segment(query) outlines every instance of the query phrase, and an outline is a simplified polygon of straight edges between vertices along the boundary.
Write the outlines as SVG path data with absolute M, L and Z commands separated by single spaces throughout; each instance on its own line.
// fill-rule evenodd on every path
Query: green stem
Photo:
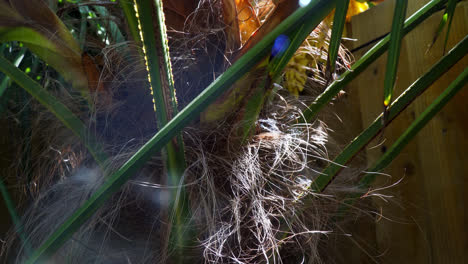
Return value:
M 408 0 L 397 0 L 395 8 L 393 20 L 392 25 L 392 29 L 390 35 L 390 41 L 388 54 L 387 59 L 386 73 L 384 83 L 384 100 L 383 104 L 385 110 L 389 106 L 392 98 L 397 72 L 402 40 L 403 36 L 403 29 L 406 13 L 408 2 Z M 386 115 L 386 110 L 384 115 Z
M 6 74 L 0 83 L 0 98 L 6 90 L 10 85 L 9 86 L 10 81 L 10 77 L 7 75 Z M 22 48 L 18 53 L 16 57 L 16 59 L 14 59 L 13 64 L 15 67 L 19 67 L 19 66 L 23 59 L 26 51 L 26 48 Z
M 443 53 L 445 54 L 445 53 L 447 46 L 449 36 L 452 23 L 455 12 L 456 7 L 457 3 L 457 0 L 449 0 L 445 13 L 447 14 L 448 23 L 446 35 L 444 43 Z
M 326 71 L 327 71 L 327 81 L 329 80 L 335 71 L 336 61 L 341 43 L 341 39 L 343 34 L 343 30 L 345 25 L 346 20 L 346 16 L 350 0 L 339 0 L 337 4 L 334 16 L 332 34 L 330 40 Z
M 125 15 L 130 33 L 133 39 L 137 44 L 141 44 L 141 40 L 138 28 L 138 19 L 137 19 L 134 7 L 134 2 L 129 0 L 119 0 L 119 3 Z
M 148 73 L 148 79 L 154 104 L 158 128 L 161 128 L 169 122 L 178 111 L 170 58 L 166 29 L 162 4 L 161 0 L 135 0 L 135 10 L 140 31 L 140 35 L 143 45 L 143 51 Z M 171 186 L 179 185 L 179 189 L 172 189 L 171 196 L 172 197 L 169 208 L 173 208 L 173 215 L 170 226 L 170 243 L 175 249 L 174 257 L 180 262 L 184 255 L 183 250 L 193 238 L 187 237 L 189 227 L 188 222 L 191 218 L 190 205 L 184 188 L 181 181 L 183 175 L 186 168 L 185 154 L 183 140 L 180 132 L 164 149 L 164 155 L 168 177 L 166 182 Z M 155 31 L 153 25 L 155 20 L 158 27 Z
M 16 234 L 17 232 L 18 234 L 20 239 L 25 249 L 26 254 L 29 255 L 32 253 L 32 249 L 28 241 L 19 217 L 12 199 L 5 184 L 1 178 L 0 179 L 0 192 L 9 212 L 10 216 L 15 227 Z

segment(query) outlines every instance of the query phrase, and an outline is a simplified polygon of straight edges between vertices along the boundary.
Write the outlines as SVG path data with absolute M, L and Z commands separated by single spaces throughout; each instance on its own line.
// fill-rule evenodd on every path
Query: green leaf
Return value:
M 269 87 L 271 83 L 268 81 L 270 80 L 269 76 L 263 76 L 259 83 L 253 81 L 252 87 L 252 91 L 247 96 L 245 105 L 241 107 L 240 111 L 241 121 L 239 121 L 239 128 L 236 135 L 240 136 L 239 145 L 241 146 L 246 144 L 255 131 L 256 126 L 255 125 L 266 98 L 270 89 Z
M 445 13 L 448 17 L 448 23 L 445 41 L 444 42 L 444 46 L 443 53 L 444 55 L 447 47 L 447 45 L 449 36 L 452 23 L 456 7 L 457 1 L 458 0 L 448 0 L 448 3 L 447 8 L 444 15 L 445 17 Z
M 444 42 L 443 54 L 445 54 L 446 49 L 452 21 L 453 21 L 453 17 L 455 12 L 456 5 L 459 0 L 448 0 L 448 3 L 444 13 L 440 22 L 437 30 L 434 36 L 433 40 L 428 49 L 429 50 L 431 49 L 444 29 L 448 21 L 448 24 L 445 41 Z
M 390 42 L 387 60 L 386 73 L 384 83 L 384 99 L 383 103 L 384 107 L 384 117 L 386 117 L 387 112 L 386 109 L 390 104 L 392 99 L 393 91 L 396 79 L 401 47 L 401 43 L 404 32 L 403 33 L 404 23 L 408 2 L 408 0 L 397 0 L 396 3 L 393 20 L 391 33 L 390 34 Z
M 81 50 L 83 50 L 86 42 L 87 26 L 87 15 L 89 11 L 89 8 L 86 6 L 81 6 L 77 9 L 79 9 L 81 16 L 80 28 L 79 37 L 79 42 Z
M 93 6 L 93 7 L 99 15 L 103 18 L 102 21 L 106 21 L 105 24 L 107 30 L 110 37 L 113 42 L 118 43 L 124 43 L 125 39 L 117 24 L 111 19 L 110 18 L 111 14 L 109 12 L 105 7 L 96 5 L 97 6 Z
M 29 255 L 32 253 L 32 249 L 30 243 L 28 242 L 26 234 L 24 232 L 22 224 L 15 207 L 14 203 L 2 178 L 0 176 L 0 192 L 7 208 L 13 223 L 15 227 L 15 232 L 19 234 L 18 235 L 22 243 L 22 246 L 24 246 L 26 254 Z
M 164 19 L 160 13 L 161 5 L 158 0 L 136 0 L 137 15 L 139 23 L 140 33 L 143 45 L 143 51 L 147 70 L 149 75 L 148 79 L 150 83 L 151 94 L 153 95 L 153 102 L 155 107 L 158 126 L 160 128 L 166 124 L 173 116 L 177 110 L 176 99 L 169 56 L 169 51 L 166 43 L 167 39 L 165 30 Z M 156 22 L 158 26 L 158 34 L 156 34 L 153 25 L 153 12 L 156 12 Z
M 337 3 L 335 12 L 334 16 L 332 33 L 329 45 L 327 63 L 326 72 L 326 76 L 327 82 L 331 79 L 335 70 L 338 53 L 341 44 L 341 40 L 346 20 L 346 16 L 349 4 L 349 0 L 339 0 Z
M 236 81 L 240 78 L 266 56 L 271 48 L 271 46 L 278 35 L 293 31 L 306 18 L 312 19 L 320 21 L 333 6 L 335 0 L 312 0 L 310 4 L 305 7 L 298 10 L 287 18 L 270 33 L 231 66 L 225 73 L 220 76 L 199 95 L 162 128 L 117 171 L 109 177 L 103 185 L 68 219 L 37 249 L 26 263 L 35 263 L 40 260 L 43 260 L 55 253 L 72 235 L 115 192 L 119 190 L 124 183 L 150 159 L 152 155 L 162 150 L 176 134 L 180 133 L 182 129 L 198 116 L 208 105 L 212 103 Z
M 131 34 L 133 39 L 137 44 L 141 44 L 140 32 L 138 28 L 138 20 L 135 11 L 134 6 L 134 2 L 130 0 L 119 0 L 119 3 L 125 15 L 128 26 L 130 33 Z
M 143 52 L 148 73 L 148 79 L 155 109 L 158 127 L 161 128 L 168 123 L 178 111 L 171 66 L 167 36 L 162 3 L 160 0 L 135 0 L 135 7 L 136 15 L 138 22 L 143 48 Z M 187 237 L 191 212 L 190 213 L 189 201 L 181 181 L 183 175 L 186 168 L 185 155 L 183 139 L 180 133 L 175 136 L 176 140 L 172 140 L 165 148 L 164 154 L 168 176 L 167 183 L 172 186 L 179 185 L 179 189 L 173 189 L 171 193 L 172 198 L 170 208 L 173 208 L 174 215 L 171 224 L 170 239 L 171 243 L 175 248 L 174 257 L 177 259 L 183 259 L 183 250 L 189 243 L 194 241 L 194 238 Z M 157 34 L 152 26 L 157 25 Z
M 7 2 L 3 1 L 0 2 L 0 42 L 15 41 L 20 41 L 26 45 L 30 50 L 55 69 L 68 81 L 72 83 L 74 87 L 84 90 L 87 86 L 87 77 L 82 67 L 81 60 L 81 50 L 79 45 L 70 32 L 58 17 L 49 8 L 43 1 L 16 0 Z
M 439 97 L 435 99 L 431 105 L 414 121 L 412 122 L 410 126 L 372 167 L 369 171 L 372 172 L 379 172 L 389 165 L 391 162 L 401 151 L 416 135 L 456 94 L 459 91 L 468 83 L 468 68 L 465 68 L 463 72 L 449 85 Z M 369 175 L 360 180 L 360 184 L 362 187 L 367 186 L 373 181 L 375 174 Z
M 373 47 L 356 62 L 353 65 L 350 70 L 342 74 L 340 78 L 329 85 L 323 93 L 319 95 L 309 107 L 304 111 L 302 116 L 296 121 L 299 123 L 310 122 L 315 118 L 322 108 L 326 105 L 355 78 L 367 68 L 373 62 L 383 54 L 387 50 L 390 36 L 386 36 Z M 423 21 L 441 8 L 446 0 L 432 0 L 407 19 L 404 28 L 404 34 L 406 34 L 412 30 Z
M 278 78 L 281 74 L 287 65 L 298 49 L 309 35 L 311 31 L 315 29 L 319 23 L 313 20 L 310 20 L 300 26 L 290 34 L 289 33 L 291 41 L 286 50 L 280 55 L 276 58 L 274 58 L 272 62 L 268 65 L 269 73 L 271 78 L 271 82 L 276 82 Z
M 448 14 L 446 13 L 444 13 L 440 22 L 437 30 L 435 34 L 432 42 L 429 46 L 428 50 L 426 51 L 429 51 L 433 46 L 436 42 L 439 36 L 443 30 L 447 22 L 448 16 Z
M 0 98 L 6 90 L 10 85 L 10 77 L 6 75 L 5 75 L 0 83 Z M 27 49 L 23 48 L 17 53 L 16 58 L 13 62 L 13 65 L 18 68 L 23 59 L 25 54 L 26 50 Z
M 24 89 L 57 117 L 63 124 L 74 132 L 82 141 L 88 149 L 91 154 L 100 165 L 103 165 L 106 159 L 106 155 L 103 152 L 99 144 L 87 134 L 87 129 L 81 120 L 77 117 L 64 105 L 56 98 L 50 94 L 31 78 L 2 56 L 0 56 L 0 71 L 4 73 Z

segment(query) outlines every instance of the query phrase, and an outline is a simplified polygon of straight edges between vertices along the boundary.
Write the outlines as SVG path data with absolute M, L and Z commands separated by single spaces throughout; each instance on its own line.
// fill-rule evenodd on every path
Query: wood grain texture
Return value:
M 381 255 L 379 259 L 381 263 L 462 263 L 468 259 L 468 238 L 466 225 L 468 218 L 464 208 L 468 201 L 468 194 L 464 191 L 467 187 L 468 159 L 466 152 L 468 145 L 468 108 L 466 103 L 468 98 L 468 89 L 465 88 L 424 128 L 416 138 L 385 171 L 391 178 L 383 176 L 375 183 L 375 187 L 389 185 L 401 179 L 401 183 L 386 192 L 395 195 L 389 203 L 376 199 L 375 204 L 382 209 L 383 217 L 378 220 L 376 227 L 378 246 Z M 400 61 L 395 93 L 398 95 L 442 57 L 444 32 L 431 50 L 427 51 L 443 13 L 439 12 L 424 22 L 404 38 Z M 366 151 L 369 165 L 373 164 L 381 155 L 408 126 L 456 77 L 468 64 L 468 58 L 465 57 L 412 104 L 385 131 L 384 136 L 374 141 Z M 382 110 L 383 88 L 386 60 L 386 53 L 372 65 L 347 88 L 359 95 L 363 127 L 367 127 Z M 374 8 L 353 18 L 351 26 L 352 37 L 359 39 L 353 46 L 357 47 L 383 35 L 390 30 L 392 15 L 395 1 L 388 0 Z M 457 6 L 448 44 L 449 49 L 468 34 L 468 4 L 465 0 Z M 429 0 L 410 0 L 407 14 L 411 14 L 424 5 Z M 355 53 L 356 58 L 363 54 L 364 49 Z

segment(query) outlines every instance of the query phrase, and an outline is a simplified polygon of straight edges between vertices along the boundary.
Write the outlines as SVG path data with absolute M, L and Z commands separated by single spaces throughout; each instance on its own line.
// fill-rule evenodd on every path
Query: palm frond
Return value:
M 59 72 L 66 80 L 71 82 L 75 87 L 84 91 L 88 86 L 86 73 L 82 70 L 81 55 L 82 52 L 78 43 L 63 23 L 49 7 L 42 1 L 29 2 L 31 1 L 17 0 L 19 1 L 0 2 L 0 42 L 15 41 L 21 41 L 34 53 Z
M 162 4 L 161 0 L 135 0 L 135 6 L 136 16 L 138 19 L 138 26 L 140 30 L 140 35 L 143 46 L 143 51 L 148 73 L 148 79 L 153 100 L 158 127 L 161 128 L 167 124 L 178 111 L 177 107 L 177 103 L 170 59 L 166 29 Z M 189 202 L 184 189 L 181 184 L 181 180 L 186 167 L 185 155 L 183 139 L 181 134 L 177 134 L 171 142 L 166 146 L 164 150 L 168 175 L 167 184 L 175 186 L 179 185 L 180 190 L 177 189 L 172 192 L 171 206 L 174 210 L 174 215 L 170 233 L 171 244 L 176 246 L 176 251 L 175 256 L 183 256 L 181 249 L 190 239 L 186 239 L 188 224 L 187 222 L 190 218 Z M 156 30 L 152 29 L 155 23 L 159 26 Z
M 449 70 L 452 66 L 466 55 L 468 51 L 468 37 L 466 37 L 460 42 L 454 48 L 428 71 L 403 92 L 389 107 L 388 122 L 390 122 L 414 100 L 426 89 L 444 73 Z M 365 146 L 377 135 L 383 127 L 383 113 L 343 150 L 328 167 L 323 170 L 321 175 L 310 185 L 315 191 L 320 192 L 324 189 L 343 167 L 345 165 Z
M 30 255 L 32 253 L 32 249 L 29 242 L 28 242 L 26 234 L 24 232 L 22 224 L 14 203 L 2 178 L 0 176 L 0 192 L 3 199 L 10 215 L 10 217 L 15 227 L 15 232 L 18 233 L 21 240 L 22 245 L 25 249 L 27 255 Z
M 442 93 L 439 97 L 438 97 L 425 109 L 423 113 L 414 120 L 408 128 L 382 156 L 367 172 L 370 172 L 364 175 L 359 182 L 359 188 L 364 192 L 369 188 L 372 182 L 374 182 L 376 175 L 374 172 L 379 172 L 388 166 L 398 155 L 406 145 L 408 145 L 417 134 L 452 98 L 465 86 L 468 81 L 468 68 L 465 69 Z M 349 195 L 343 200 L 341 205 L 338 210 L 338 213 L 335 219 L 339 219 L 345 216 L 347 209 L 361 197 L 362 193 L 358 193 Z
M 384 110 L 384 123 L 387 115 L 387 107 L 390 105 L 397 76 L 398 63 L 400 55 L 401 43 L 403 35 L 403 31 L 404 23 L 408 1 L 406 0 L 397 0 L 395 8 L 391 32 L 390 33 L 390 41 L 388 54 L 387 59 L 386 73 L 384 83 L 384 98 L 383 102 Z
M 0 70 L 24 89 L 49 110 L 67 127 L 75 133 L 86 146 L 91 154 L 100 165 L 103 165 L 106 160 L 106 155 L 103 151 L 101 146 L 97 142 L 97 141 L 88 135 L 87 128 L 79 118 L 74 115 L 71 111 L 56 98 L 48 92 L 42 87 L 14 65 L 2 56 L 0 56 Z
M 380 41 L 375 45 L 357 61 L 353 65 L 350 70 L 342 74 L 340 78 L 329 85 L 324 92 L 315 99 L 303 113 L 303 115 L 298 120 L 299 123 L 306 122 L 310 122 L 315 118 L 322 108 L 326 105 L 355 78 L 364 71 L 367 67 L 384 53 L 388 48 L 390 36 L 387 36 Z M 432 0 L 416 12 L 406 20 L 403 32 L 405 34 L 411 31 L 423 21 L 441 8 L 446 1 L 442 0 Z
M 335 13 L 334 16 L 332 33 L 329 45 L 329 49 L 326 68 L 326 75 L 327 83 L 332 77 L 335 71 L 335 67 L 339 49 L 341 44 L 341 40 L 346 20 L 347 13 L 350 0 L 341 0 L 337 2 Z

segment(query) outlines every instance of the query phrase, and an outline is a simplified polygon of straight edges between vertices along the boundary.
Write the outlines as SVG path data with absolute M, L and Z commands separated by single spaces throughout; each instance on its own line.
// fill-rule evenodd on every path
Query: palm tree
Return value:
M 47 1 L 2 0 L 0 4 L 0 37 L 4 56 L 0 57 L 0 71 L 4 73 L 0 88 L 4 109 L 10 113 L 9 127 L 22 133 L 21 139 L 14 139 L 10 144 L 19 145 L 17 167 L 24 176 L 16 179 L 24 191 L 21 197 L 26 209 L 20 222 L 4 185 L 1 190 L 16 226 L 9 243 L 8 260 L 30 263 L 46 260 L 64 262 L 144 263 L 149 262 L 279 262 L 318 261 L 324 258 L 324 236 L 346 217 L 356 200 L 364 194 L 377 174 L 357 174 L 342 168 L 426 88 L 467 53 L 466 37 L 397 99 L 393 95 L 401 38 L 434 12 L 445 8 L 448 28 L 458 1 L 433 0 L 405 21 L 407 0 L 397 0 L 392 31 L 351 66 L 348 53 L 340 44 L 347 12 L 366 4 L 344 0 L 276 1 L 210 0 L 190 1 Z M 327 106 L 345 86 L 388 49 L 389 51 L 382 115 L 341 151 L 331 143 L 326 126 L 321 120 Z M 368 171 L 378 172 L 384 169 L 411 139 L 466 83 L 466 69 L 428 108 Z

